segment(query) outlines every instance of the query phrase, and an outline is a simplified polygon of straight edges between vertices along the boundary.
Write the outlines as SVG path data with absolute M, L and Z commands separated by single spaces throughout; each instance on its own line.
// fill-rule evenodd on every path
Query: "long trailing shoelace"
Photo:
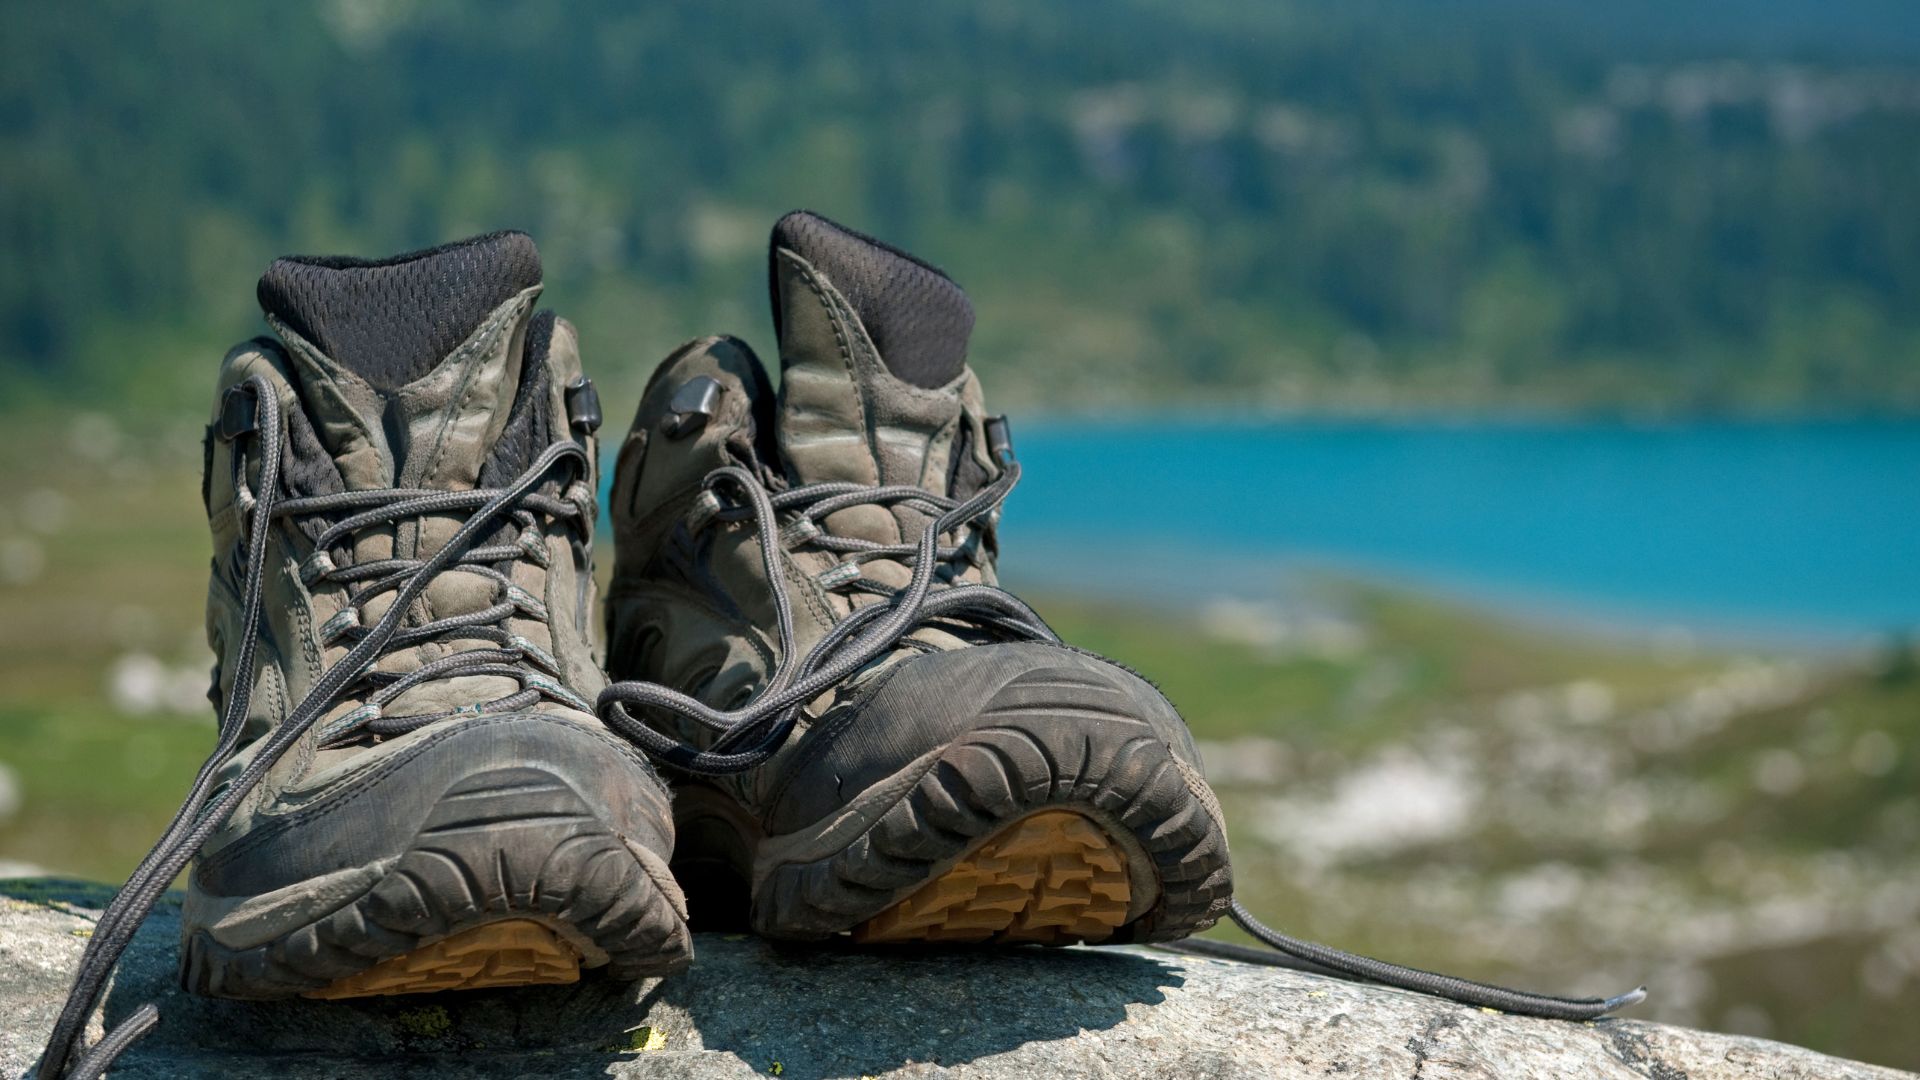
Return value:
M 49 1037 L 37 1070 L 37 1080 L 94 1080 L 159 1021 L 157 1006 L 144 1003 L 82 1053 L 86 1025 L 136 930 L 186 865 L 279 759 L 351 690 L 374 686 L 365 703 L 334 722 L 321 736 L 334 743 L 365 733 L 392 736 L 455 714 L 385 715 L 382 708 L 414 685 L 455 675 L 496 674 L 520 679 L 522 690 L 461 712 L 517 710 L 546 697 L 583 710 L 587 704 L 559 682 L 557 666 L 543 650 L 494 626 L 512 613 L 545 620 L 545 610 L 489 565 L 518 558 L 542 558 L 529 544 L 474 546 L 507 516 L 519 519 L 524 539 L 540 515 L 590 529 L 594 512 L 582 500 L 556 499 L 537 490 L 561 462 L 572 462 L 583 477 L 589 468 L 584 446 L 565 440 L 550 447 L 506 488 L 461 491 L 381 490 L 292 498 L 279 492 L 285 425 L 271 381 L 258 374 L 238 386 L 254 398 L 250 426 L 259 443 L 260 493 L 240 499 L 248 524 L 242 635 L 236 651 L 232 690 L 220 715 L 217 742 L 166 830 L 96 921 L 68 997 Z M 310 584 L 327 581 L 359 585 L 339 619 L 323 633 L 354 643 L 273 730 L 242 772 L 216 791 L 216 777 L 240 745 L 254 686 L 270 534 L 275 520 L 343 512 L 358 511 L 324 530 L 302 574 Z M 335 565 L 327 550 L 359 529 L 432 515 L 464 513 L 468 517 L 441 548 L 427 559 L 389 559 L 357 565 Z M 440 573 L 456 566 L 503 584 L 503 600 L 486 610 L 401 629 L 408 610 Z M 371 671 L 386 652 L 450 634 L 498 645 L 448 656 L 399 676 Z M 393 602 L 373 625 L 360 625 L 358 613 L 369 600 L 389 592 Z
M 956 580 L 962 565 L 978 560 L 986 518 L 995 512 L 1021 476 L 1002 420 L 995 420 L 994 454 L 1002 471 L 998 478 L 964 501 L 936 495 L 916 486 L 818 482 L 772 493 L 748 468 L 727 465 L 709 472 L 689 520 L 694 532 L 715 521 L 752 520 L 775 609 L 779 649 L 775 672 L 753 698 L 739 708 L 719 710 L 666 685 L 643 682 L 614 682 L 598 698 L 602 720 L 626 738 L 681 770 L 704 775 L 734 773 L 763 764 L 787 741 L 806 703 L 887 653 L 909 633 L 936 620 L 962 621 L 1004 639 L 1061 643 L 1052 630 L 1025 603 L 995 587 Z M 1645 999 L 1644 987 L 1610 998 L 1574 998 L 1532 993 L 1390 963 L 1288 936 L 1267 926 L 1234 898 L 1227 913 L 1246 933 L 1294 963 L 1244 949 L 1234 955 L 1327 972 L 1509 1013 L 1574 1021 L 1594 1019 Z M 823 586 L 876 594 L 881 601 L 855 608 L 804 655 L 795 658 L 793 612 L 780 555 L 785 547 L 802 544 L 840 555 L 843 561 L 817 579 Z M 828 515 L 852 506 L 910 506 L 932 517 L 914 543 L 889 544 L 828 534 L 820 525 Z M 705 748 L 676 740 L 634 718 L 629 707 L 667 712 L 719 734 Z M 908 584 L 894 591 L 859 576 L 859 563 L 879 558 L 911 565 Z M 965 542 L 942 547 L 940 538 L 964 531 Z M 1181 951 L 1215 952 L 1202 946 Z

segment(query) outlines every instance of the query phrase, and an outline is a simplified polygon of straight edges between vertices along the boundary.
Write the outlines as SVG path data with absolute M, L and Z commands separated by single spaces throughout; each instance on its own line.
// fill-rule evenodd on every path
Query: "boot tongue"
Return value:
M 343 257 L 286 257 L 272 263 L 258 284 L 259 303 L 287 345 L 306 410 L 348 488 L 474 486 L 491 445 L 500 435 L 519 385 L 527 319 L 541 282 L 540 258 L 530 238 L 519 232 L 503 232 L 377 261 Z
M 512 482 L 555 437 L 548 351 L 555 347 L 555 318 L 531 311 L 541 285 L 540 259 L 531 240 L 522 233 L 504 232 L 382 260 L 295 257 L 276 260 L 259 281 L 258 300 L 284 343 L 302 414 L 348 489 L 500 487 Z M 348 554 L 356 566 L 394 558 L 423 560 L 444 548 L 468 518 L 462 511 L 419 515 L 354 531 Z M 503 598 L 497 578 L 458 566 L 436 574 L 400 625 L 407 627 L 487 611 Z M 466 675 L 417 685 L 386 706 L 392 715 L 431 714 L 512 694 L 520 684 L 498 675 Z M 490 646 L 492 638 L 442 638 L 386 653 L 378 669 L 399 674 L 464 649 Z M 509 617 L 500 624 L 551 651 L 553 640 L 539 619 Z M 544 595 L 543 574 L 517 562 L 506 568 L 516 585 Z M 385 616 L 393 597 L 388 593 L 370 599 L 358 613 L 365 624 Z M 513 522 L 502 522 L 477 545 L 511 544 L 519 535 Z
M 937 269 L 905 253 L 811 213 L 797 210 L 775 224 L 770 247 L 771 292 L 783 374 L 777 434 L 792 479 L 802 483 L 838 481 L 918 485 L 945 495 L 949 462 L 962 404 L 967 344 L 975 316 L 961 287 Z M 833 516 L 835 532 L 886 542 L 898 541 L 909 523 L 878 507 L 857 507 Z

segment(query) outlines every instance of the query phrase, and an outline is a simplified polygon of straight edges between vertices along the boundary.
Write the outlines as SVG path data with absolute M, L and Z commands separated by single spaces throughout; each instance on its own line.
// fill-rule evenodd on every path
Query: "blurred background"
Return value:
M 1069 637 L 1156 676 L 1193 724 L 1230 817 L 1242 898 L 1291 932 L 1467 975 L 1585 993 L 1651 983 L 1647 1017 L 1770 1036 L 1886 1064 L 1920 1069 L 1920 660 L 1920 23 L 1905 0 L 1615 0 L 1128 0 L 575 4 L 346 0 L 267 5 L 5 2 L 0 66 L 0 872 L 123 876 L 153 839 L 212 740 L 201 617 L 209 546 L 195 488 L 210 382 L 226 345 L 261 331 L 252 281 L 285 251 L 384 254 L 508 226 L 533 232 L 546 259 L 549 301 L 581 326 L 588 363 L 617 424 L 657 359 L 686 336 L 728 330 L 765 343 L 765 232 L 780 211 L 805 205 L 928 256 L 969 288 L 981 316 L 971 354 L 992 405 L 1011 412 L 1028 479 L 1009 504 L 1003 571 Z

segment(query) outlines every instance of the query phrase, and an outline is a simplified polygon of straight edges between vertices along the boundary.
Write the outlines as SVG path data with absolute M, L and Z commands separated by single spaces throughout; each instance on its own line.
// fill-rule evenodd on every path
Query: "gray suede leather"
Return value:
M 1034 724 L 1100 725 L 1103 738 L 1123 733 L 1151 736 L 1173 746 L 1186 761 L 1198 761 L 1183 720 L 1151 685 L 1126 670 L 1083 652 L 1035 642 L 989 644 L 925 654 L 888 667 L 819 716 L 783 763 L 780 780 L 769 797 L 764 824 L 772 836 L 796 831 L 833 813 L 849 796 L 890 777 L 901 765 L 973 732 L 996 727 L 1024 730 Z
M 657 783 L 636 783 L 651 771 L 631 746 L 602 730 L 562 716 L 528 713 L 488 716 L 429 728 L 398 750 L 360 768 L 307 799 L 271 805 L 255 815 L 251 829 L 196 865 L 196 888 L 219 896 L 241 896 L 262 893 L 327 873 L 398 855 L 412 847 L 423 823 L 448 790 L 467 778 L 504 768 L 542 774 L 569 787 L 618 834 L 647 849 L 664 853 L 672 848 L 666 793 Z

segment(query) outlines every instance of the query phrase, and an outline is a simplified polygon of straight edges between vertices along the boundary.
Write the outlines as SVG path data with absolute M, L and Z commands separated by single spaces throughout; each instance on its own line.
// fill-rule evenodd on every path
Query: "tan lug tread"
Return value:
M 1078 812 L 1049 809 L 1029 816 L 1002 830 L 944 874 L 852 931 L 855 940 L 864 943 L 930 942 L 1063 944 L 1106 940 L 1125 920 L 1132 892 L 1124 855 L 1104 829 Z
M 580 954 L 546 925 L 529 919 L 509 919 L 474 927 L 391 959 L 302 996 L 329 999 L 423 993 L 508 986 L 575 983 L 579 978 Z

